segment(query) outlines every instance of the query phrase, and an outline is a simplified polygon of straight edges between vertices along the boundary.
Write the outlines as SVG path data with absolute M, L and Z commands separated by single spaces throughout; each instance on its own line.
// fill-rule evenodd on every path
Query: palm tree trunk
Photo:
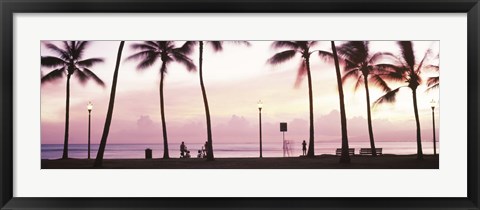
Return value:
M 213 148 L 212 137 L 211 124 L 209 108 L 206 92 L 203 80 L 203 41 L 199 41 L 199 72 L 200 82 L 202 93 L 204 104 L 206 117 L 207 131 L 207 160 L 211 161 L 214 160 Z
M 417 104 L 416 88 L 411 90 L 413 91 L 412 92 L 414 109 L 416 124 L 416 128 L 417 146 L 417 159 L 421 160 L 423 159 L 423 155 L 421 141 L 421 132 L 419 118 Z
M 103 158 L 107 140 L 112 119 L 115 100 L 116 88 L 117 84 L 118 74 L 121 58 L 122 53 L 124 44 L 125 41 L 121 41 L 118 50 L 116 63 L 115 70 L 113 76 L 113 78 L 111 90 L 109 104 L 103 132 L 101 140 L 97 154 L 94 164 L 94 167 L 101 167 L 103 162 Z
M 368 75 L 363 74 L 364 81 L 366 94 L 367 108 L 367 119 L 369 136 L 370 140 L 370 144 L 372 152 L 372 156 L 376 156 L 376 150 L 374 140 L 372 124 L 371 116 L 370 99 L 368 83 Z
M 309 113 L 310 127 L 309 142 L 309 146 L 308 150 L 307 157 L 313 157 L 315 156 L 314 147 L 314 126 L 313 107 L 313 93 L 312 86 L 311 73 L 310 68 L 309 57 L 306 57 L 305 59 L 307 70 L 308 85 L 309 91 Z
M 164 96 L 163 92 L 164 78 L 164 73 L 166 68 L 166 64 L 165 61 L 162 61 L 162 64 L 160 72 L 161 76 L 160 85 L 159 84 L 160 100 L 161 117 L 163 134 L 164 153 L 163 157 L 164 159 L 168 159 L 169 157 L 169 153 L 167 136 L 166 123 L 165 119 L 164 104 Z
M 64 143 L 64 147 L 63 152 L 62 159 L 68 159 L 68 147 L 69 129 L 69 114 L 70 88 L 70 80 L 71 74 L 69 74 L 67 75 L 66 94 L 66 105 L 65 124 Z
M 344 96 L 342 83 L 341 78 L 339 63 L 338 57 L 334 41 L 331 41 L 331 45 L 335 64 L 336 71 L 337 83 L 339 93 L 340 109 L 341 119 L 342 141 L 342 151 L 340 161 L 340 163 L 350 163 L 349 148 L 348 140 L 347 127 L 346 113 L 345 109 Z

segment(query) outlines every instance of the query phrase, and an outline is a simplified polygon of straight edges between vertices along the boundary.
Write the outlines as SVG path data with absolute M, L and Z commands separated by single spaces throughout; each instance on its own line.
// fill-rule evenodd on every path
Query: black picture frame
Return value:
M 478 109 L 479 93 L 479 23 L 480 4 L 478 0 L 411 0 L 407 1 L 389 0 L 335 0 L 257 0 L 253 1 L 241 0 L 100 0 L 0 0 L 1 17 L 0 34 L 1 38 L 0 45 L 1 83 L 0 88 L 2 128 L 0 132 L 0 152 L 1 156 L 0 175 L 0 209 L 67 209 L 71 208 L 88 209 L 249 209 L 388 209 L 479 209 L 479 184 L 478 180 L 479 162 L 478 126 L 479 114 Z M 13 14 L 18 13 L 205 13 L 203 12 L 222 13 L 344 13 L 467 13 L 468 37 L 468 137 L 468 185 L 466 198 L 278 198 L 39 198 L 25 198 L 13 197 L 13 182 L 15 178 L 13 174 L 13 111 L 16 107 L 13 103 L 14 92 L 13 87 L 13 22 Z

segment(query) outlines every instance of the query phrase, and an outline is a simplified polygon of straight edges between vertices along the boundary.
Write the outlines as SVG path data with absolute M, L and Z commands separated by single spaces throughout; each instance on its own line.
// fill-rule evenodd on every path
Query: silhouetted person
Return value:
M 303 156 L 307 155 L 306 154 L 307 146 L 306 148 L 307 144 L 305 140 L 303 140 L 302 145 Z
M 209 149 L 208 145 L 208 141 L 206 141 L 204 146 L 205 148 L 204 152 L 205 150 L 205 156 L 207 156 L 208 152 L 208 147 Z
M 184 157 L 186 149 L 186 147 L 183 141 L 182 142 L 180 146 L 180 157 Z

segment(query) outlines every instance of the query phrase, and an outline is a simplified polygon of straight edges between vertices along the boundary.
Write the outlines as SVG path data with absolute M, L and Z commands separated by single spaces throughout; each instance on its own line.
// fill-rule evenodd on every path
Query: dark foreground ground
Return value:
M 277 158 L 217 158 L 213 161 L 208 161 L 196 158 L 184 159 L 173 158 L 169 159 L 152 159 L 148 160 L 142 159 L 105 159 L 102 168 L 107 169 L 439 169 L 439 156 L 425 155 L 423 160 L 417 160 L 415 155 L 385 155 L 374 157 L 357 155 L 351 157 L 351 164 L 339 164 L 339 156 L 329 155 L 322 155 L 314 158 L 297 157 Z M 93 169 L 94 160 L 78 159 L 68 159 L 66 160 L 42 160 L 41 165 L 42 169 Z

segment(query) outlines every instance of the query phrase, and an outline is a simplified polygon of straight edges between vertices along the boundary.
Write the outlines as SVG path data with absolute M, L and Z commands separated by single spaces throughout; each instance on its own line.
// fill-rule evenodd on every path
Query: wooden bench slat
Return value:
M 349 155 L 353 155 L 356 153 L 354 151 L 356 150 L 353 148 L 349 148 Z M 342 149 L 341 148 L 337 148 L 336 151 L 336 155 L 338 155 L 336 156 L 341 155 L 342 151 Z
M 372 149 L 370 148 L 361 148 L 360 150 L 360 154 L 363 155 L 372 155 Z M 383 154 L 382 153 L 382 150 L 384 149 L 380 148 L 375 148 L 376 153 L 379 155 Z

